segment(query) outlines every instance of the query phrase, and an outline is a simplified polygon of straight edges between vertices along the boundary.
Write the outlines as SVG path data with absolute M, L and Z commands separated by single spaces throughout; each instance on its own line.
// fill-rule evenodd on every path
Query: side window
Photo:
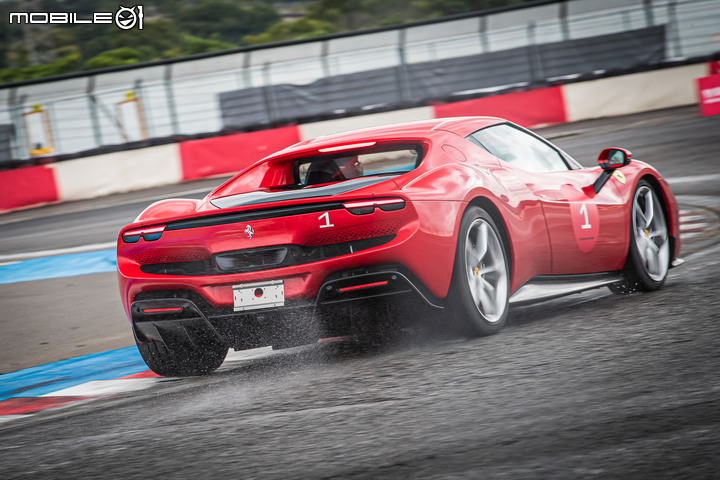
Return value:
M 568 170 L 568 166 L 557 151 L 544 142 L 525 132 L 510 125 L 502 124 L 480 130 L 470 135 L 473 139 L 498 158 L 530 172 L 539 173 Z

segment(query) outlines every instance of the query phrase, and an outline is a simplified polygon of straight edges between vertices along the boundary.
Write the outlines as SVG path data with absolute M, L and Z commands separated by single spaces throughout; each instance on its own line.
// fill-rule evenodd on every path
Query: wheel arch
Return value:
M 508 228 L 498 208 L 490 198 L 482 196 L 476 196 L 470 201 L 462 212 L 460 218 L 465 214 L 465 211 L 472 206 L 477 206 L 484 209 L 491 217 L 500 230 L 501 238 L 507 254 L 508 262 L 508 273 L 510 276 L 510 282 L 512 285 L 512 277 L 514 256 Z
M 512 275 L 512 250 L 508 235 L 508 229 L 499 209 L 491 198 L 480 195 L 476 195 L 466 203 L 464 208 L 459 212 L 458 219 L 460 225 L 457 239 L 458 249 L 461 244 L 463 236 L 460 235 L 467 212 L 474 207 L 482 209 L 484 213 L 482 217 L 489 217 L 497 230 L 502 243 L 507 263 L 507 291 L 502 312 L 497 316 L 497 308 L 495 309 L 494 318 L 488 319 L 473 299 L 472 292 L 466 281 L 462 279 L 465 275 L 462 269 L 464 262 L 463 255 L 456 249 L 452 273 L 452 279 L 447 299 L 447 306 L 452 314 L 449 317 L 455 328 L 464 335 L 477 336 L 491 335 L 502 329 L 508 314 L 510 291 Z M 468 224 L 468 229 L 472 225 Z
M 650 173 L 646 173 L 640 176 L 635 184 L 633 191 L 637 188 L 637 184 L 641 181 L 646 181 L 651 187 L 663 204 L 663 213 L 668 226 L 669 235 L 671 243 L 671 261 L 676 257 L 679 249 L 679 217 L 677 203 L 674 197 L 667 186 L 667 184 L 663 184 L 656 176 Z

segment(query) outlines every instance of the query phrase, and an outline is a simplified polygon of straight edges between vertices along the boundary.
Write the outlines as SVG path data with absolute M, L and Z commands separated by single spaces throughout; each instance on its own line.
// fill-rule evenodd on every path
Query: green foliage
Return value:
M 292 9 L 305 9 L 306 15 L 295 21 L 282 21 L 271 0 L 159 0 L 152 2 L 125 2 L 109 0 L 0 0 L 0 16 L 7 21 L 0 30 L 0 79 L 2 83 L 62 74 L 74 71 L 108 67 L 229 49 L 239 46 L 306 38 L 334 33 L 399 24 L 412 21 L 520 3 L 530 0 L 318 0 L 293 4 Z M 79 18 L 88 18 L 95 12 L 115 12 L 120 4 L 130 5 L 144 4 L 144 29 L 121 30 L 111 25 L 8 25 L 9 12 L 76 12 Z
M 420 13 L 425 18 L 430 18 L 470 12 L 511 5 L 526 3 L 532 0 L 412 0 L 412 4 Z
M 230 49 L 236 45 L 216 39 L 206 39 L 186 34 L 183 37 L 183 43 L 184 49 L 181 55 L 175 55 L 177 56 L 197 54 Z
M 316 0 L 308 5 L 308 18 L 326 21 L 332 23 L 338 31 L 349 31 L 399 23 L 419 19 L 417 10 L 409 0 Z
M 300 39 L 330 34 L 335 32 L 333 25 L 327 21 L 310 19 L 306 16 L 295 21 L 287 22 L 279 22 L 270 27 L 267 32 L 257 35 L 249 35 L 244 37 L 243 43 L 253 45 L 289 40 Z
M 272 6 L 264 4 L 258 4 L 247 7 L 242 7 L 236 4 L 217 0 L 208 0 L 181 11 L 177 18 L 179 27 L 192 35 L 204 38 L 209 38 L 214 34 L 218 40 L 236 44 L 241 42 L 244 36 L 262 33 L 272 25 L 280 20 L 280 16 Z
M 0 82 L 3 83 L 44 77 L 69 73 L 76 70 L 81 64 L 81 58 L 80 54 L 76 52 L 61 57 L 51 63 L 27 66 L 22 68 L 13 67 L 0 70 Z
M 24 80 L 28 79 L 19 68 L 11 67 L 12 68 L 7 68 L 0 70 L 0 83 L 6 83 Z
M 114 28 L 104 36 L 114 48 L 130 47 L 145 52 L 141 59 L 142 61 L 165 57 L 164 52 L 175 48 L 182 44 L 183 40 L 183 36 L 175 27 L 171 21 L 163 19 L 158 20 L 145 21 L 143 30 L 133 30 L 125 31 Z
M 123 47 L 106 51 L 90 59 L 85 62 L 85 69 L 94 69 L 110 67 L 136 63 L 142 59 L 143 53 L 135 48 L 127 47 Z

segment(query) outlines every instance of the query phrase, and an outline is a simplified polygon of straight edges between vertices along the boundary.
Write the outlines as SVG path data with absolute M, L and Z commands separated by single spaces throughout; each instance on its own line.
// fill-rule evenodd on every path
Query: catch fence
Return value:
M 301 122 L 457 100 L 511 90 L 566 82 L 706 59 L 720 52 L 720 0 L 566 0 L 432 21 L 265 47 L 249 48 L 222 53 L 69 76 L 48 81 L 21 82 L 0 87 L 0 168 L 25 164 L 47 157 L 61 159 L 98 152 L 170 142 L 182 138 L 214 135 L 232 131 L 253 130 L 286 123 Z

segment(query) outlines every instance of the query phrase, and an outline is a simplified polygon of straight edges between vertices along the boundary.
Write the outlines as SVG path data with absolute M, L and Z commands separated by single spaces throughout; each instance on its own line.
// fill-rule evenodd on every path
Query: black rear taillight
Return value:
M 166 227 L 163 224 L 162 226 L 146 227 L 126 231 L 122 233 L 122 238 L 125 243 L 137 243 L 141 237 L 146 241 L 154 241 L 160 239 Z
M 355 215 L 359 215 L 370 214 L 374 212 L 376 207 L 384 211 L 391 211 L 403 209 L 406 203 L 404 199 L 400 198 L 383 198 L 379 199 L 352 201 L 345 202 L 343 205 L 349 212 Z

